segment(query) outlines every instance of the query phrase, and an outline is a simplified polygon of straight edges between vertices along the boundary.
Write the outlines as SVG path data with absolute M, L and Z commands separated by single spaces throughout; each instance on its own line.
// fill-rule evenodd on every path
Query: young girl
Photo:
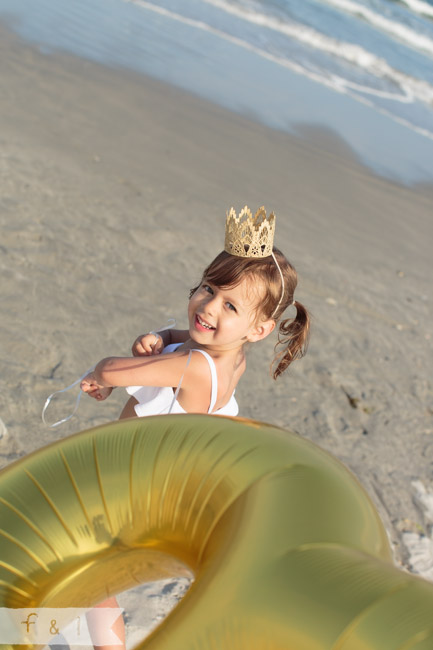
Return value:
M 279 323 L 278 345 L 281 349 L 274 359 L 275 367 L 273 373 L 274 380 L 295 360 L 303 356 L 306 350 L 309 332 L 309 315 L 304 306 L 293 298 L 298 279 L 295 269 L 278 249 L 272 247 L 272 242 L 266 241 L 265 256 L 240 256 L 228 252 L 239 239 L 239 234 L 232 234 L 232 242 L 226 240 L 225 250 L 218 255 L 204 271 L 200 284 L 191 290 L 188 308 L 189 330 L 171 330 L 139 336 L 133 344 L 133 357 L 110 357 L 102 360 L 81 382 L 81 389 L 97 400 L 105 400 L 114 387 L 125 387 L 131 396 L 121 414 L 120 418 L 171 413 L 209 413 L 223 415 L 237 415 L 238 407 L 233 394 L 246 367 L 245 344 L 265 339 Z M 254 222 L 248 209 L 244 208 L 238 218 L 247 216 L 253 231 L 257 230 L 258 217 L 263 217 L 263 207 L 257 212 Z M 296 317 L 280 320 L 283 313 L 292 304 L 296 310 Z M 271 214 L 259 223 L 267 225 L 275 216 Z M 227 221 L 229 231 L 229 217 L 235 213 L 231 209 Z M 242 244 L 241 253 L 247 245 Z
M 188 306 L 189 330 L 168 330 L 139 336 L 133 344 L 133 357 L 110 357 L 102 360 L 81 382 L 81 389 L 97 400 L 106 400 L 114 387 L 124 386 L 131 396 L 122 411 L 121 418 L 172 413 L 208 413 L 222 415 L 238 415 L 238 406 L 234 397 L 235 389 L 246 367 L 245 347 L 247 343 L 254 343 L 267 337 L 279 324 L 279 334 L 276 347 L 281 345 L 281 351 L 275 356 L 274 380 L 295 360 L 303 356 L 307 347 L 309 331 L 309 315 L 304 306 L 293 298 L 298 279 L 295 269 L 278 249 L 273 248 L 275 217 L 271 212 L 268 219 L 263 207 L 253 217 L 246 206 L 237 217 L 232 208 L 227 216 L 225 248 L 205 269 L 200 284 L 191 290 Z M 281 320 L 282 314 L 292 304 L 296 310 L 296 316 Z M 113 628 L 124 643 L 123 621 L 119 617 L 117 629 Z M 117 607 L 116 598 L 103 602 L 98 607 Z M 115 650 L 115 646 L 97 646 L 101 650 Z

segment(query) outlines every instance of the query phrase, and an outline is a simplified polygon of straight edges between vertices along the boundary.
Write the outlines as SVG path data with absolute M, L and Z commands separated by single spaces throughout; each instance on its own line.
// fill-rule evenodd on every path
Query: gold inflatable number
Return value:
M 312 444 L 292 433 L 252 421 L 200 415 L 176 415 L 128 420 L 93 429 L 55 443 L 7 467 L 0 475 L 0 607 L 88 607 L 139 582 L 194 573 L 194 582 L 182 601 L 140 647 L 158 650 L 397 650 L 424 650 L 433 648 L 433 585 L 396 569 L 392 564 L 386 533 L 366 493 L 344 466 Z

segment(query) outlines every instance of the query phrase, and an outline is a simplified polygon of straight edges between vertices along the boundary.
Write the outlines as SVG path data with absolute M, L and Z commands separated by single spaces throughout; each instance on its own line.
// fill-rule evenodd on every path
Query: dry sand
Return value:
M 307 357 L 276 383 L 267 375 L 274 340 L 251 348 L 248 370 L 237 391 L 242 415 L 292 429 L 334 454 L 352 469 L 372 497 L 389 532 L 397 563 L 433 579 L 433 490 L 432 291 L 433 192 L 431 187 L 406 188 L 379 178 L 361 166 L 335 135 L 313 128 L 297 138 L 273 131 L 156 81 L 62 55 L 46 56 L 2 29 L 0 44 L 2 91 L 0 98 L 0 212 L 1 315 L 0 460 L 3 465 L 62 436 L 117 418 L 125 397 L 120 390 L 103 405 L 84 398 L 77 417 L 56 430 L 43 426 L 39 413 L 48 394 L 71 383 L 97 360 L 110 354 L 126 354 L 136 334 L 162 326 L 172 316 L 185 327 L 187 295 L 206 263 L 222 248 L 225 209 L 264 205 L 278 216 L 276 243 L 297 267 L 301 281 L 295 297 L 313 312 L 312 340 Z M 63 416 L 72 408 L 73 397 L 61 396 L 49 417 Z

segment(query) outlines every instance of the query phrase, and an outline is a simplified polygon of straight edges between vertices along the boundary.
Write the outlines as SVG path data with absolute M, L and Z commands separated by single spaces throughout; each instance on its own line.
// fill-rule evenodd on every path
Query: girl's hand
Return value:
M 89 373 L 81 382 L 80 386 L 82 391 L 87 393 L 91 397 L 99 401 L 105 400 L 111 393 L 113 389 L 112 387 L 108 387 L 100 386 L 96 381 L 92 373 Z
M 133 356 L 146 356 L 160 354 L 164 348 L 164 344 L 161 335 L 152 332 L 139 336 L 134 342 L 132 348 L 132 352 Z

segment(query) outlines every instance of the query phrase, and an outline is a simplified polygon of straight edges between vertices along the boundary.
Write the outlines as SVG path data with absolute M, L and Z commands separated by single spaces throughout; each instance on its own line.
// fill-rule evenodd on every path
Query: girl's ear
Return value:
M 269 320 L 260 322 L 257 326 L 256 325 L 247 336 L 248 342 L 256 342 L 265 338 L 273 331 L 276 325 L 275 320 L 271 319 Z

